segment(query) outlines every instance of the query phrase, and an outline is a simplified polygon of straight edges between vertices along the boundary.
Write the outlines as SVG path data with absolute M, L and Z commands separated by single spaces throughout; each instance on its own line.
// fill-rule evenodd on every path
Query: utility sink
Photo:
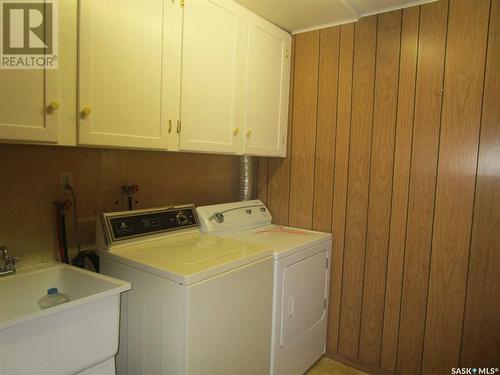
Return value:
M 131 289 L 130 283 L 60 263 L 49 262 L 40 265 L 18 269 L 17 274 L 0 277 L 0 375 L 45 375 L 70 374 L 93 375 L 115 375 L 114 357 L 118 349 L 120 294 Z M 70 302 L 42 310 L 38 305 L 38 300 L 47 293 L 47 288 L 57 287 L 60 292 L 70 296 Z

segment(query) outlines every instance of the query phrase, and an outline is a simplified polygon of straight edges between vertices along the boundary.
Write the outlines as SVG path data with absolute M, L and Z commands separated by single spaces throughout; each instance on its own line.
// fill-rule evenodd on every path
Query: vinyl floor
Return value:
M 325 357 L 322 357 L 305 375 L 367 375 L 366 373 Z

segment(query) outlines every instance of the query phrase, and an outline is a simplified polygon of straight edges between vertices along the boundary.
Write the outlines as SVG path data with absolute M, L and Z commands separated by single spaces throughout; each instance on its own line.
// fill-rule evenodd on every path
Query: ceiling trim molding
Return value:
M 348 1 L 343 0 L 341 1 L 350 8 L 356 13 L 358 13 L 360 17 L 341 21 L 317 25 L 316 25 L 291 31 L 291 34 L 294 35 L 298 34 L 322 29 L 357 22 L 361 18 L 374 15 L 403 9 L 411 7 L 418 6 L 438 1 L 439 0 L 418 0 L 410 3 L 404 4 L 397 6 L 384 8 L 376 11 L 359 14 L 355 9 L 354 7 L 350 5 Z
M 327 28 L 341 25 L 346 24 L 358 22 L 359 18 L 354 18 L 352 19 L 344 20 L 342 21 L 329 23 L 318 25 L 316 25 L 291 31 L 291 34 L 294 35 L 311 31 L 313 31 Z M 435 0 L 426 0 L 429 1 L 437 1 Z
M 392 7 L 389 7 L 374 11 L 360 14 L 360 18 L 377 14 L 399 10 L 410 7 L 423 5 L 429 3 L 438 1 L 436 0 L 419 0 L 413 2 L 396 6 Z

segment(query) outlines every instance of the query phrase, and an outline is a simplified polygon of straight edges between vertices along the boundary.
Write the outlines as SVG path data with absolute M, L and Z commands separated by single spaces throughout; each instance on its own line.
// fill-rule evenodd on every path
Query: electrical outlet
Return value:
M 61 172 L 59 175 L 59 188 L 61 192 L 65 191 L 65 188 L 66 184 L 67 184 L 73 187 L 73 173 L 71 172 Z

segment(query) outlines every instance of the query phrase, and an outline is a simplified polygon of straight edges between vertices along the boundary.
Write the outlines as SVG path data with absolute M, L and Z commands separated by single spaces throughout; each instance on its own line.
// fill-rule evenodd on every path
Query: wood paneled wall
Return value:
M 447 374 L 456 366 L 500 367 L 500 135 L 500 0 L 441 0 L 434 3 L 364 18 L 356 23 L 301 34 L 294 36 L 294 52 L 288 157 L 284 159 L 259 159 L 259 197 L 267 203 L 276 223 L 333 232 L 333 246 L 328 344 L 328 352 L 333 356 L 387 372 L 402 374 Z
M 194 203 L 198 206 L 238 200 L 239 174 L 239 158 L 235 156 L 192 154 L 187 153 L 70 147 L 27 145 L 0 144 L 0 246 L 6 245 L 13 255 L 21 257 L 21 266 L 57 259 L 58 250 L 54 200 L 71 199 L 71 195 L 60 191 L 59 174 L 63 172 L 72 172 L 74 189 L 77 197 L 79 236 L 84 249 L 95 248 L 95 223 L 98 216 L 104 212 L 127 210 L 127 200 L 121 188 L 126 183 L 139 185 L 139 191 L 135 196 L 134 207 L 138 209 Z M 73 253 L 76 247 L 76 238 L 73 225 L 73 217 L 71 209 L 67 214 L 67 229 L 69 246 Z

